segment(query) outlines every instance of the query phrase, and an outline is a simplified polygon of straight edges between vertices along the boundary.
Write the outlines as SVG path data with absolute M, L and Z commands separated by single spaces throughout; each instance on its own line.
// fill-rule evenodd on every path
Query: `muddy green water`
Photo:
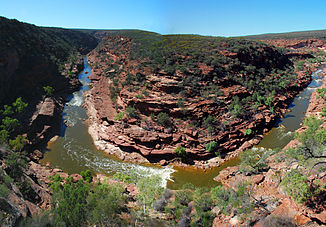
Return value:
M 79 74 L 79 78 L 83 85 L 79 91 L 71 95 L 70 100 L 66 105 L 62 116 L 61 135 L 56 141 L 48 145 L 48 151 L 40 162 L 45 163 L 50 163 L 53 167 L 61 169 L 69 173 L 78 173 L 86 169 L 90 169 L 94 173 L 101 173 L 111 176 L 118 171 L 127 174 L 146 176 L 157 174 L 162 177 L 162 185 L 167 185 L 168 188 L 177 189 L 186 183 L 191 183 L 199 187 L 212 187 L 218 184 L 213 179 L 222 169 L 239 164 L 239 158 L 232 159 L 220 166 L 209 170 L 201 170 L 190 167 L 186 168 L 178 167 L 160 167 L 152 165 L 139 165 L 122 162 L 96 149 L 88 132 L 84 121 L 87 117 L 85 109 L 81 107 L 84 100 L 82 95 L 84 91 L 88 90 L 89 77 L 91 70 L 87 63 L 85 58 L 84 61 L 85 70 Z M 290 106 L 289 111 L 284 118 L 280 119 L 272 130 L 264 136 L 258 147 L 270 148 L 283 147 L 293 138 L 293 132 L 300 127 L 312 93 L 322 83 L 322 79 L 319 75 L 322 70 L 318 70 L 312 75 L 313 79 L 309 86 L 294 99 Z

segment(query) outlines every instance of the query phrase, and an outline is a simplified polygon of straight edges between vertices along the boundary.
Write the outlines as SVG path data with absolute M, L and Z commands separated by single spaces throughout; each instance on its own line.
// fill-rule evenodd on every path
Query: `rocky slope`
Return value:
M 97 45 L 95 38 L 87 34 L 71 30 L 56 28 L 44 28 L 0 17 L 0 50 L 1 54 L 0 61 L 0 105 L 9 104 L 18 97 L 22 97 L 23 101 L 29 103 L 28 107 L 20 117 L 22 127 L 17 131 L 22 134 L 26 134 L 32 147 L 42 141 L 45 142 L 54 135 L 58 133 L 58 128 L 63 107 L 67 95 L 78 89 L 80 85 L 77 75 L 83 69 L 83 63 L 81 54 L 85 54 Z M 53 94 L 46 95 L 44 87 L 48 86 L 53 89 Z M 50 134 L 49 132 L 53 127 L 57 127 Z
M 311 51 L 315 52 L 320 51 L 325 51 L 326 49 L 326 40 L 314 39 L 293 39 L 289 40 L 283 39 L 266 39 L 261 41 L 271 44 L 275 46 L 284 48 L 292 50 L 295 50 L 303 52 Z
M 89 62 L 93 67 L 91 76 L 92 88 L 86 95 L 85 105 L 88 111 L 90 132 L 98 148 L 116 156 L 123 160 L 137 162 L 160 162 L 166 164 L 165 160 L 172 161 L 177 157 L 175 149 L 180 146 L 185 148 L 187 157 L 182 160 L 190 164 L 195 160 L 206 160 L 216 156 L 216 152 L 224 157 L 228 152 L 241 148 L 245 149 L 259 142 L 263 133 L 274 124 L 275 120 L 285 112 L 288 104 L 298 92 L 308 84 L 311 70 L 307 68 L 293 74 L 292 63 L 288 56 L 279 52 L 271 46 L 248 41 L 228 40 L 191 36 L 162 37 L 158 35 L 140 33 L 132 34 L 133 35 L 120 33 L 113 35 L 109 33 L 107 38 L 103 39 L 99 46 L 88 55 Z M 214 149 L 208 152 L 206 146 L 214 141 Z M 303 59 L 311 56 L 297 53 L 296 58 Z M 139 37 L 143 35 L 150 44 L 144 42 Z M 186 45 L 191 45 L 193 50 L 186 52 L 191 48 Z M 162 51 L 166 57 L 161 57 Z M 207 54 L 207 59 L 201 54 Z M 116 117 L 119 112 L 121 118 Z M 267 75 L 268 79 L 262 79 Z M 202 53 L 196 52 L 200 49 Z
M 60 133 L 61 115 L 67 96 L 74 91 L 79 89 L 80 85 L 77 74 L 83 69 L 82 54 L 87 53 L 97 45 L 96 39 L 92 36 L 81 32 L 57 28 L 44 28 L 0 17 L 0 91 L 0 122 L 3 123 L 6 115 L 2 112 L 7 104 L 9 105 L 20 96 L 28 105 L 22 113 L 12 115 L 20 123 L 15 130 L 9 132 L 9 139 L 13 139 L 18 135 L 22 135 L 26 144 L 22 152 L 20 148 L 15 152 L 7 148 L 10 145 L 1 138 L 0 150 L 1 188 L 6 191 L 3 187 L 10 189 L 8 196 L 5 200 L 2 193 L 0 200 L 1 225 L 14 226 L 25 217 L 37 213 L 42 208 L 49 208 L 51 201 L 48 177 L 60 171 L 45 167 L 41 167 L 37 162 L 43 156 L 42 149 L 51 138 Z M 27 160 L 28 164 L 21 174 L 13 181 L 9 179 L 7 183 L 3 180 L 8 178 L 8 172 L 17 167 L 20 159 Z M 22 155 L 10 169 L 5 163 L 10 154 Z M 50 91 L 46 93 L 44 87 L 50 87 Z

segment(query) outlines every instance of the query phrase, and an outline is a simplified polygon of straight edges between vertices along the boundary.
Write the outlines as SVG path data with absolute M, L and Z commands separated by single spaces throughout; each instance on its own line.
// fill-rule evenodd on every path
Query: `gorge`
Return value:
M 0 24 L 0 91 L 0 115 L 1 125 L 0 144 L 1 172 L 0 209 L 3 215 L 0 221 L 10 226 L 15 226 L 25 221 L 26 217 L 38 214 L 43 209 L 51 211 L 49 221 L 63 220 L 67 226 L 74 225 L 55 209 L 66 202 L 53 203 L 51 195 L 62 196 L 61 191 L 81 187 L 87 191 L 83 204 L 88 206 L 91 197 L 101 190 L 107 177 L 109 190 L 117 190 L 123 197 L 122 205 L 108 219 L 134 225 L 142 221 L 145 226 L 148 221 L 168 225 L 189 221 L 195 226 L 203 226 L 205 221 L 214 226 L 239 225 L 261 226 L 284 210 L 289 211 L 289 222 L 304 226 L 322 225 L 326 223 L 324 183 L 324 146 L 326 140 L 323 135 L 325 111 L 325 77 L 326 43 L 323 33 L 301 39 L 278 36 L 230 38 L 189 35 L 161 35 L 156 33 L 137 30 L 83 30 L 39 27 L 0 17 Z M 300 200 L 281 183 L 289 179 L 289 172 L 301 170 L 299 177 L 304 186 L 310 185 L 311 196 Z M 307 122 L 311 113 L 320 120 L 315 128 L 317 138 L 301 137 L 310 126 Z M 318 155 L 308 156 L 300 150 L 302 145 L 307 146 L 318 147 Z M 91 206 L 79 214 L 86 213 L 80 220 L 87 226 L 94 224 L 86 210 Z M 17 109 L 19 99 L 26 105 L 23 112 Z M 303 164 L 302 155 L 313 162 Z M 314 169 L 318 159 L 321 169 Z M 223 205 L 222 200 L 234 204 Z M 8 124 L 8 119 L 19 124 Z M 114 189 L 118 185 L 123 189 Z M 262 193 L 267 188 L 270 192 Z

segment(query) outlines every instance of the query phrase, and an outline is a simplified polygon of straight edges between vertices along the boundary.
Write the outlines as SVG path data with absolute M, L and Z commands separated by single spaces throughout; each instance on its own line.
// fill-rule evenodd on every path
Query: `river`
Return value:
M 238 158 L 232 159 L 218 167 L 206 171 L 193 168 L 171 167 L 162 167 L 151 165 L 140 165 L 123 162 L 96 149 L 93 143 L 92 139 L 88 133 L 87 126 L 84 121 L 87 117 L 86 111 L 82 106 L 84 101 L 83 92 L 90 90 L 89 85 L 90 81 L 88 78 L 91 72 L 91 68 L 87 64 L 87 59 L 84 57 L 84 70 L 78 75 L 82 85 L 81 89 L 70 96 L 62 114 L 61 133 L 59 138 L 55 141 L 48 144 L 47 152 L 40 163 L 50 163 L 52 167 L 59 168 L 68 173 L 79 173 L 86 169 L 91 170 L 93 174 L 100 173 L 111 176 L 117 172 L 131 175 L 146 176 L 157 174 L 161 176 L 162 180 L 162 185 L 172 189 L 180 188 L 185 183 L 191 183 L 197 186 L 204 186 L 211 187 L 219 184 L 212 179 L 221 171 L 228 166 L 232 166 L 240 163 Z M 322 70 L 318 70 L 312 74 L 313 80 L 306 89 L 297 96 L 290 105 L 290 110 L 283 118 L 279 120 L 274 128 L 264 136 L 264 138 L 257 147 L 270 148 L 272 149 L 278 147 L 283 148 L 293 137 L 293 132 L 300 127 L 310 100 L 312 92 L 322 83 L 322 79 L 319 75 Z

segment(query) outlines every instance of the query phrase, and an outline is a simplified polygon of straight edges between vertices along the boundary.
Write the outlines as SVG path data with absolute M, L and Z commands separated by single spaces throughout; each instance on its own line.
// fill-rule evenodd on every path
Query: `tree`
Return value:
M 309 199 L 313 194 L 308 183 L 308 180 L 306 176 L 301 173 L 297 170 L 291 170 L 285 177 L 282 182 L 281 184 L 284 186 L 285 190 L 290 197 L 295 201 L 298 203 L 303 203 Z
M 19 97 L 19 99 L 18 97 L 14 103 L 12 103 L 12 106 L 16 109 L 14 110 L 18 113 L 22 113 L 24 109 L 28 106 L 28 103 L 23 102 L 21 97 Z
M 141 178 L 137 183 L 137 187 L 139 188 L 140 193 L 138 194 L 139 202 L 141 202 L 144 207 L 144 213 L 146 209 L 146 206 L 150 206 L 156 199 L 160 198 L 161 195 L 163 191 L 163 189 L 161 186 L 161 180 L 160 176 L 156 175 L 153 175 L 153 176 Z
M 12 152 L 7 156 L 5 160 L 6 170 L 9 176 L 15 179 L 17 179 L 22 175 L 24 167 L 25 169 L 27 165 L 27 163 L 26 161 L 20 153 L 16 152 Z
M 9 138 L 9 134 L 7 130 L 3 129 L 4 130 L 0 130 L 0 144 L 4 144 L 8 143 Z
M 304 125 L 308 128 L 300 134 L 296 132 L 295 138 L 301 143 L 296 148 L 288 149 L 286 153 L 289 157 L 297 161 L 301 164 L 307 166 L 312 165 L 311 170 L 313 170 L 317 166 L 322 164 L 326 164 L 325 158 L 326 158 L 325 148 L 326 142 L 326 132 L 321 126 L 322 120 L 319 119 L 312 115 L 304 120 Z
M 14 114 L 14 112 L 11 106 L 5 105 L 4 104 L 4 109 L 0 111 L 0 114 L 1 112 L 3 116 L 9 116 L 13 114 Z
M 54 90 L 54 88 L 50 86 L 44 86 L 43 89 L 47 96 L 53 96 Z
M 84 226 L 87 220 L 89 212 L 87 204 L 87 199 L 90 189 L 90 185 L 80 180 L 74 183 L 72 177 L 66 179 L 65 183 L 62 188 L 56 188 L 59 189 L 53 193 L 55 193 L 54 198 L 54 203 L 53 212 L 56 218 L 57 224 L 64 222 L 67 226 L 71 226 L 75 227 Z
M 3 119 L 2 120 L 2 125 L 0 125 L 0 128 L 5 130 L 9 132 L 11 132 L 15 130 L 19 125 L 19 121 L 18 120 L 14 118 L 14 119 L 7 116 Z
M 91 226 L 113 226 L 114 222 L 115 224 L 120 223 L 116 226 L 121 226 L 121 219 L 118 215 L 122 210 L 126 201 L 126 197 L 123 193 L 123 187 L 119 184 L 114 184 L 110 185 L 106 184 L 96 184 L 90 192 L 88 198 L 87 197 L 88 208 L 90 211 L 87 219 Z
M 24 147 L 27 141 L 25 137 L 21 135 L 17 135 L 15 139 L 13 140 L 9 140 L 9 144 L 10 148 L 14 150 L 14 151 L 18 151 L 18 152 L 22 150 Z

